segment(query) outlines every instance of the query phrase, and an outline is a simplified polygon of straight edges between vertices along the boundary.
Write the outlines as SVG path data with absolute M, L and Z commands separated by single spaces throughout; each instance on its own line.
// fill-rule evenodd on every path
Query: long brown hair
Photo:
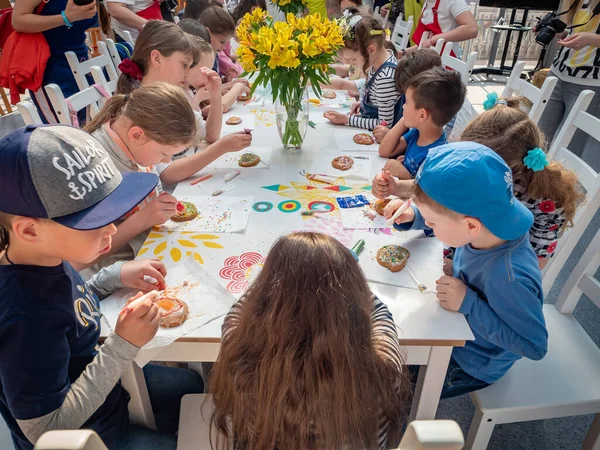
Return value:
M 544 135 L 526 113 L 515 107 L 498 104 L 481 114 L 471 121 L 464 130 L 461 136 L 461 141 L 472 141 L 485 145 L 500 155 L 512 170 L 514 180 L 526 189 L 528 196 L 537 199 L 548 199 L 552 200 L 564 209 L 566 219 L 565 228 L 570 227 L 582 195 L 577 186 L 577 177 L 575 173 L 566 169 L 560 162 L 552 161 L 543 170 L 535 172 L 525 166 L 523 161 L 528 151 L 537 148 L 544 149 L 546 144 Z
M 369 67 L 369 60 L 368 45 L 375 44 L 378 50 L 385 45 L 386 36 L 381 22 L 372 16 L 364 14 L 359 15 L 363 18 L 353 27 L 351 27 L 344 40 L 344 44 L 345 48 L 355 51 L 359 51 L 364 60 L 363 71 L 366 74 Z M 344 19 L 350 23 L 357 15 L 356 14 Z M 372 35 L 371 31 L 383 31 L 379 34 Z
M 183 90 L 179 87 L 163 82 L 159 82 L 148 86 L 143 86 L 126 95 L 120 94 L 113 95 L 106 103 L 103 109 L 94 117 L 92 121 L 87 123 L 84 129 L 87 133 L 92 133 L 100 128 L 104 123 L 113 121 L 121 116 L 128 118 L 134 126 L 139 126 L 150 139 L 162 145 L 192 144 L 196 134 L 196 119 L 191 106 Z
M 188 55 L 192 55 L 193 59 L 192 67 L 197 64 L 199 57 L 199 52 L 196 39 L 185 32 L 176 25 L 167 21 L 157 20 L 148 21 L 138 36 L 131 59 L 140 68 L 142 75 L 146 75 L 150 62 L 150 55 L 153 50 L 158 50 L 162 56 L 168 57 L 176 52 L 181 52 Z M 123 73 L 119 76 L 116 93 L 123 94 L 127 94 L 138 87 L 138 81 L 127 74 Z
M 111 27 L 111 21 L 110 16 L 103 1 L 97 1 L 97 5 L 98 19 L 101 30 L 107 38 L 115 38 Z
M 251 12 L 253 7 L 257 7 L 263 9 L 261 10 L 267 11 L 267 7 L 266 0 L 241 0 L 235 8 L 232 13 L 233 20 L 237 24 L 239 20 L 243 18 L 246 14 Z
M 381 413 L 393 424 L 401 422 L 411 387 L 407 377 L 377 349 L 373 337 L 373 304 L 372 295 L 361 270 L 349 251 L 335 239 L 321 233 L 297 232 L 280 238 L 273 246 L 260 273 L 245 295 L 236 326 L 224 333 L 219 356 L 212 370 L 210 387 L 216 407 L 210 423 L 219 431 L 216 441 L 219 448 L 227 448 L 235 441 L 235 448 L 268 449 L 340 448 L 347 445 L 351 448 L 376 448 Z
M 235 31 L 235 23 L 230 13 L 220 6 L 211 6 L 202 13 L 200 20 L 203 25 L 208 28 L 210 34 L 221 35 L 233 35 Z

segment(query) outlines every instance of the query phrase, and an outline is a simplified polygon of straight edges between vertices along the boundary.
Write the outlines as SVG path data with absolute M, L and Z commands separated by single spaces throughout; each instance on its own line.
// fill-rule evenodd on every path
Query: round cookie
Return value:
M 183 211 L 179 212 L 175 215 L 171 217 L 171 221 L 172 220 L 176 222 L 181 222 L 191 220 L 198 216 L 198 211 L 196 207 L 193 203 L 187 202 L 180 202 L 184 207 Z
M 335 92 L 331 91 L 327 91 L 323 93 L 323 98 L 330 99 L 334 99 L 338 96 L 337 95 Z
M 332 167 L 342 171 L 346 171 L 350 169 L 353 165 L 354 164 L 354 160 L 350 157 L 346 156 L 341 156 L 334 158 L 332 161 Z
M 249 94 L 249 93 L 242 92 L 238 97 L 237 100 L 241 102 L 243 102 L 247 101 L 251 98 Z
M 384 209 L 391 200 L 392 199 L 387 198 L 386 199 L 382 199 L 378 200 L 372 205 L 374 210 L 380 215 L 384 216 Z
M 252 153 L 243 153 L 238 160 L 238 164 L 242 167 L 252 167 L 257 165 L 260 161 L 260 156 L 257 155 Z
M 398 245 L 386 245 L 378 250 L 377 255 L 377 262 L 382 266 L 387 268 L 392 272 L 397 272 L 401 270 L 406 266 L 410 253 L 407 249 Z
M 366 133 L 359 133 L 354 136 L 353 139 L 356 144 L 365 145 L 371 145 L 375 142 L 372 136 Z
M 165 296 L 160 298 L 155 301 L 156 306 L 158 307 L 161 314 L 160 327 L 167 328 L 173 328 L 182 325 L 188 317 L 189 311 L 188 305 L 182 300 L 172 297 Z
M 234 116 L 231 116 L 225 123 L 228 125 L 237 125 L 242 123 L 242 119 L 238 117 Z

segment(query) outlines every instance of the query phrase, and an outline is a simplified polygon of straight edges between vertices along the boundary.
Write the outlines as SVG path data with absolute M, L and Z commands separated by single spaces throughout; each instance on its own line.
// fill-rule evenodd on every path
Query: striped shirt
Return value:
M 373 298 L 374 307 L 371 316 L 373 323 L 373 329 L 372 334 L 374 347 L 377 353 L 380 357 L 389 361 L 396 367 L 399 373 L 402 371 L 402 355 L 395 324 L 392 315 L 385 304 L 374 295 Z M 225 319 L 222 329 L 222 337 L 223 339 L 239 324 L 240 313 L 244 305 L 244 297 L 234 304 Z M 379 424 L 378 441 L 378 445 L 381 450 L 387 449 L 387 436 L 389 428 L 389 420 L 381 413 Z
M 358 115 L 353 115 L 349 117 L 349 126 L 372 130 L 384 120 L 391 126 L 394 119 L 395 106 L 401 94 L 397 90 L 394 77 L 395 73 L 395 67 L 385 67 L 378 72 L 369 89 L 369 102 L 378 108 L 378 118 L 369 118 Z M 370 68 L 367 72 L 367 86 L 377 71 Z M 389 51 L 390 55 L 386 61 L 397 64 L 397 58 Z

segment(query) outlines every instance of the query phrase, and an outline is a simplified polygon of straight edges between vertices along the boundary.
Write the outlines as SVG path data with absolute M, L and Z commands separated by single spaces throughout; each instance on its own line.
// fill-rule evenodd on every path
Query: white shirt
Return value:
M 104 0 L 108 3 L 121 3 L 126 5 L 128 9 L 134 13 L 137 13 L 147 8 L 153 4 L 153 0 Z M 111 25 L 113 29 L 121 38 L 125 39 L 125 36 L 123 35 L 123 31 L 128 31 L 131 33 L 134 43 L 137 39 L 139 32 L 136 28 L 125 25 L 120 22 L 114 18 L 111 18 Z
M 443 33 L 450 31 L 458 27 L 456 19 L 459 15 L 467 11 L 471 11 L 465 0 L 440 0 L 437 12 L 439 25 Z M 427 0 L 422 10 L 420 21 L 425 25 L 433 24 L 434 18 L 432 10 L 435 5 L 437 0 Z M 454 47 L 455 53 L 459 51 L 459 45 L 455 42 Z

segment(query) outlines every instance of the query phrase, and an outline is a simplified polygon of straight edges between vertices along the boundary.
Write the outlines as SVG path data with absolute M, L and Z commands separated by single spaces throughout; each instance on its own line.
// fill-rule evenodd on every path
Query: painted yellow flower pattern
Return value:
M 217 235 L 192 232 L 152 231 L 137 256 L 145 256 L 153 258 L 157 258 L 164 262 L 171 261 L 175 263 L 179 262 L 184 257 L 192 256 L 199 264 L 204 264 L 204 260 L 202 256 L 201 251 L 206 248 L 217 249 L 223 249 L 222 245 L 215 241 L 221 237 Z

